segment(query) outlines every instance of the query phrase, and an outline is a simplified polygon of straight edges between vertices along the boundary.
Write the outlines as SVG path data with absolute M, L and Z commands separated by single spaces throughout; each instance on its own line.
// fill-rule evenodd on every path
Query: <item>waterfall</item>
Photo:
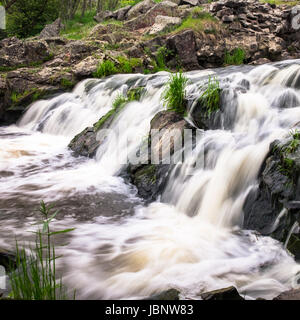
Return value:
M 151 120 L 156 113 L 164 109 L 161 96 L 169 75 L 165 72 L 152 75 L 117 75 L 101 80 L 89 79 L 79 83 L 72 93 L 66 93 L 48 100 L 41 100 L 31 105 L 18 124 L 6 129 L 6 134 L 22 132 L 13 136 L 9 145 L 5 140 L 1 157 L 1 168 L 13 173 L 4 177 L 0 185 L 1 199 L 16 199 L 16 195 L 25 198 L 67 199 L 81 193 L 86 197 L 91 194 L 109 194 L 126 195 L 129 202 L 138 201 L 133 214 L 116 217 L 100 216 L 94 220 L 80 223 L 72 219 L 72 226 L 76 227 L 69 245 L 62 250 L 64 255 L 64 277 L 68 285 L 76 285 L 81 298 L 141 298 L 170 287 L 180 288 L 183 298 L 198 298 L 203 291 L 234 285 L 249 299 L 260 297 L 272 298 L 281 292 L 291 288 L 294 277 L 300 269 L 292 257 L 279 242 L 268 237 L 262 237 L 254 232 L 241 229 L 243 222 L 243 204 L 249 192 L 257 183 L 257 175 L 269 148 L 270 143 L 287 135 L 300 119 L 299 60 L 279 64 L 254 67 L 227 68 L 186 73 L 190 81 L 186 91 L 190 102 L 187 120 L 191 123 L 193 108 L 201 93 L 200 88 L 210 75 L 217 75 L 224 92 L 220 129 L 204 131 L 195 148 L 182 163 L 177 164 L 171 173 L 160 200 L 147 206 L 138 200 L 135 191 L 118 176 L 126 162 L 127 154 L 135 151 L 148 134 Z M 144 86 L 146 90 L 140 101 L 132 101 L 116 116 L 110 126 L 113 131 L 121 130 L 118 143 L 110 137 L 99 147 L 95 159 L 72 158 L 66 146 L 72 137 L 97 121 L 111 109 L 118 94 L 125 94 L 131 87 Z M 17 154 L 12 161 L 12 155 L 21 146 L 27 157 Z M 194 167 L 196 159 L 204 155 L 204 161 L 201 167 Z M 14 191 L 6 190 L 9 185 Z

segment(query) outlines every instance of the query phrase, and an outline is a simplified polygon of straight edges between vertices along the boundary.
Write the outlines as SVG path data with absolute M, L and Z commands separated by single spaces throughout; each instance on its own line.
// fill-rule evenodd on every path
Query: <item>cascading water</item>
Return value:
M 222 104 L 223 113 L 221 129 L 204 131 L 195 149 L 182 164 L 177 164 L 171 173 L 160 201 L 146 206 L 136 195 L 135 189 L 126 183 L 118 174 L 124 166 L 127 153 L 136 150 L 142 140 L 147 136 L 153 116 L 162 109 L 161 95 L 169 74 L 160 73 L 153 76 L 139 75 L 118 75 L 102 80 L 86 80 L 80 83 L 72 93 L 64 94 L 47 101 L 38 101 L 30 107 L 17 126 L 1 128 L 0 197 L 2 210 L 0 217 L 3 246 L 8 244 L 12 231 L 22 235 L 34 218 L 31 215 L 32 209 L 40 200 L 55 201 L 65 212 L 63 219 L 55 223 L 77 228 L 68 240 L 69 244 L 61 250 L 64 256 L 60 265 L 66 285 L 77 288 L 77 296 L 81 298 L 141 298 L 171 287 L 179 288 L 183 298 L 197 298 L 204 291 L 235 285 L 243 295 L 250 299 L 258 297 L 271 298 L 292 287 L 300 267 L 280 243 L 268 237 L 263 237 L 251 231 L 241 230 L 243 219 L 243 203 L 250 189 L 256 186 L 256 177 L 272 141 L 285 136 L 300 118 L 299 61 L 291 61 L 277 65 L 269 65 L 253 68 L 245 67 L 216 70 L 222 85 L 227 91 Z M 117 146 L 113 140 L 108 139 L 100 146 L 94 159 L 73 158 L 66 146 L 73 136 L 94 123 L 110 109 L 116 96 L 137 85 L 145 85 L 146 91 L 140 102 L 130 102 L 111 123 L 110 129 L 117 130 L 120 124 L 125 133 L 120 135 Z M 200 97 L 199 87 L 212 71 L 200 71 L 186 74 L 191 81 L 186 91 L 191 101 Z M 205 153 L 204 166 L 194 168 L 195 159 Z

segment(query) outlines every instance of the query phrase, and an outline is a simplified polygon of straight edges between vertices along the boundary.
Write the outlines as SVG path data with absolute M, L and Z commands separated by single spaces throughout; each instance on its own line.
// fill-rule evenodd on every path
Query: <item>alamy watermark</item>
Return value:
M 164 129 L 152 129 L 149 133 L 142 135 L 133 130 L 128 130 L 126 123 L 119 122 L 117 126 L 113 129 L 102 129 L 98 131 L 96 139 L 101 144 L 105 142 L 110 146 L 115 146 L 115 153 L 117 162 L 121 165 L 132 164 L 130 165 L 149 164 L 157 165 L 160 164 L 181 164 L 188 159 L 195 170 L 204 167 L 204 148 L 197 148 L 203 136 L 203 132 L 200 130 L 176 128 Z
M 4 30 L 5 28 L 6 30 L 6 12 L 4 7 L 2 6 L 0 6 L 0 29 Z
M 5 290 L 6 288 L 6 276 L 5 269 L 4 267 L 0 265 L 0 289 Z

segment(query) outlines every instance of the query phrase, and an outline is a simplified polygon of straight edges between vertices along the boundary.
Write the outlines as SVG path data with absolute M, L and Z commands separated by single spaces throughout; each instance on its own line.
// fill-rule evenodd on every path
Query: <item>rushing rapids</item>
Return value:
M 147 205 L 137 196 L 136 189 L 119 176 L 127 153 L 136 150 L 149 131 L 151 120 L 158 111 L 163 110 L 161 95 L 168 77 L 167 73 L 152 75 L 118 75 L 102 80 L 84 80 L 70 93 L 66 93 L 48 100 L 38 101 L 30 107 L 16 126 L 4 127 L 0 129 L 0 194 L 1 210 L 0 215 L 1 247 L 13 246 L 12 232 L 24 239 L 30 239 L 27 232 L 36 217 L 33 211 L 41 199 L 56 203 L 63 216 L 55 224 L 77 228 L 63 241 L 69 244 L 60 249 L 63 254 L 59 266 L 68 287 L 77 289 L 77 296 L 83 299 L 96 298 L 142 298 L 171 287 L 179 289 L 183 298 L 198 298 L 202 292 L 232 285 L 236 286 L 241 294 L 249 299 L 260 297 L 270 299 L 282 292 L 295 286 L 300 267 L 280 242 L 268 237 L 263 237 L 252 231 L 242 230 L 243 220 L 243 204 L 249 191 L 256 186 L 256 178 L 271 142 L 286 135 L 300 117 L 300 61 L 291 61 L 279 64 L 254 67 L 237 67 L 187 73 L 190 82 L 186 91 L 190 102 L 188 120 L 193 123 L 191 115 L 202 84 L 212 74 L 218 74 L 221 85 L 228 92 L 223 100 L 221 126 L 215 130 L 208 130 L 204 132 L 195 149 L 184 161 L 173 169 L 159 201 Z M 140 102 L 130 102 L 111 123 L 110 129 L 116 130 L 121 123 L 125 134 L 120 136 L 118 146 L 108 139 L 100 146 L 94 159 L 74 158 L 67 146 L 72 137 L 94 123 L 110 109 L 116 96 L 137 85 L 145 85 L 146 91 Z M 205 166 L 194 167 L 195 160 L 205 151 Z

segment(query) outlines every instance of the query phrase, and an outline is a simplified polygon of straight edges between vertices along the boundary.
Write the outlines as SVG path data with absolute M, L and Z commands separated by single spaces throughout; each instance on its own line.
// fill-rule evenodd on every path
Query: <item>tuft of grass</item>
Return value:
M 125 96 L 121 94 L 119 94 L 115 99 L 113 103 L 113 108 L 116 109 L 123 105 L 123 104 L 127 102 L 127 100 Z
M 125 106 L 128 102 L 132 101 L 136 101 L 140 100 L 142 92 L 143 92 L 143 88 L 139 87 L 135 88 L 130 89 L 127 93 L 127 97 L 122 94 L 118 94 L 114 101 L 113 102 L 113 108 L 109 111 L 97 122 L 94 125 L 95 130 L 98 131 L 109 118 L 120 112 Z
M 118 72 L 121 73 L 133 73 L 134 69 L 137 67 L 138 67 L 142 66 L 142 62 L 141 59 L 137 58 L 131 58 L 127 59 L 127 58 L 123 56 L 119 56 L 117 59 L 119 62 Z
M 116 66 L 114 62 L 109 60 L 105 60 L 104 62 L 100 63 L 97 69 L 92 75 L 96 78 L 100 78 L 119 73 L 133 73 L 135 68 L 142 66 L 142 60 L 138 58 L 133 58 L 127 59 L 127 58 L 123 56 L 118 56 L 117 59 L 120 65 Z
M 300 1 L 294 1 L 278 0 L 260 0 L 260 2 L 264 3 L 268 3 L 277 5 L 281 6 L 279 5 L 287 5 L 294 6 L 300 3 L 298 2 Z
M 82 17 L 80 12 L 76 13 L 73 19 L 65 22 L 65 29 L 61 31 L 61 36 L 63 36 L 68 39 L 73 40 L 80 40 L 88 37 L 89 34 L 92 29 L 97 23 L 93 18 L 96 14 L 96 10 L 91 10 L 93 11 L 89 11 Z
M 188 83 L 188 79 L 184 76 L 182 72 L 181 72 L 174 74 L 170 75 L 170 77 L 167 83 L 162 97 L 164 101 L 164 104 L 167 108 L 167 110 L 176 112 L 179 114 L 183 115 L 186 113 L 186 109 L 185 90 Z
M 220 106 L 220 90 L 221 92 L 219 81 L 216 77 L 211 78 L 213 77 L 210 76 L 208 82 L 207 87 L 200 97 L 199 99 L 205 106 L 206 110 L 209 116 L 212 112 L 219 110 Z
M 99 64 L 97 69 L 93 74 L 94 77 L 96 78 L 100 78 L 115 74 L 116 74 L 118 70 L 117 69 L 114 63 L 115 62 L 113 62 L 109 60 L 105 60 L 105 61 Z
M 239 65 L 243 64 L 244 61 L 246 57 L 246 54 L 244 50 L 240 48 L 237 48 L 233 50 L 232 54 L 231 54 L 228 52 L 225 53 L 224 62 L 225 65 Z
M 60 82 L 61 86 L 65 89 L 72 89 L 74 86 L 74 82 L 65 78 L 62 78 Z
M 52 212 L 52 206 L 48 206 L 42 201 L 39 210 L 42 216 L 42 220 L 37 223 L 43 227 L 36 232 L 35 248 L 30 248 L 30 253 L 28 256 L 25 249 L 20 249 L 17 240 L 16 243 L 16 269 L 13 268 L 10 277 L 11 286 L 12 290 L 10 294 L 11 298 L 20 300 L 63 300 L 67 299 L 67 295 L 61 279 L 57 282 L 56 265 L 56 261 L 58 258 L 55 252 L 55 247 L 52 243 L 52 237 L 58 234 L 70 232 L 75 229 L 68 229 L 52 232 L 50 229 L 50 223 L 56 216 L 58 212 Z
M 207 28 L 207 25 L 217 24 L 218 20 L 210 14 L 206 12 L 202 12 L 198 10 L 198 13 L 196 10 L 197 18 L 193 18 L 193 14 L 188 17 L 184 20 L 180 26 L 175 29 L 175 32 L 179 32 L 184 30 L 191 29 L 196 32 L 199 33 L 203 31 Z

